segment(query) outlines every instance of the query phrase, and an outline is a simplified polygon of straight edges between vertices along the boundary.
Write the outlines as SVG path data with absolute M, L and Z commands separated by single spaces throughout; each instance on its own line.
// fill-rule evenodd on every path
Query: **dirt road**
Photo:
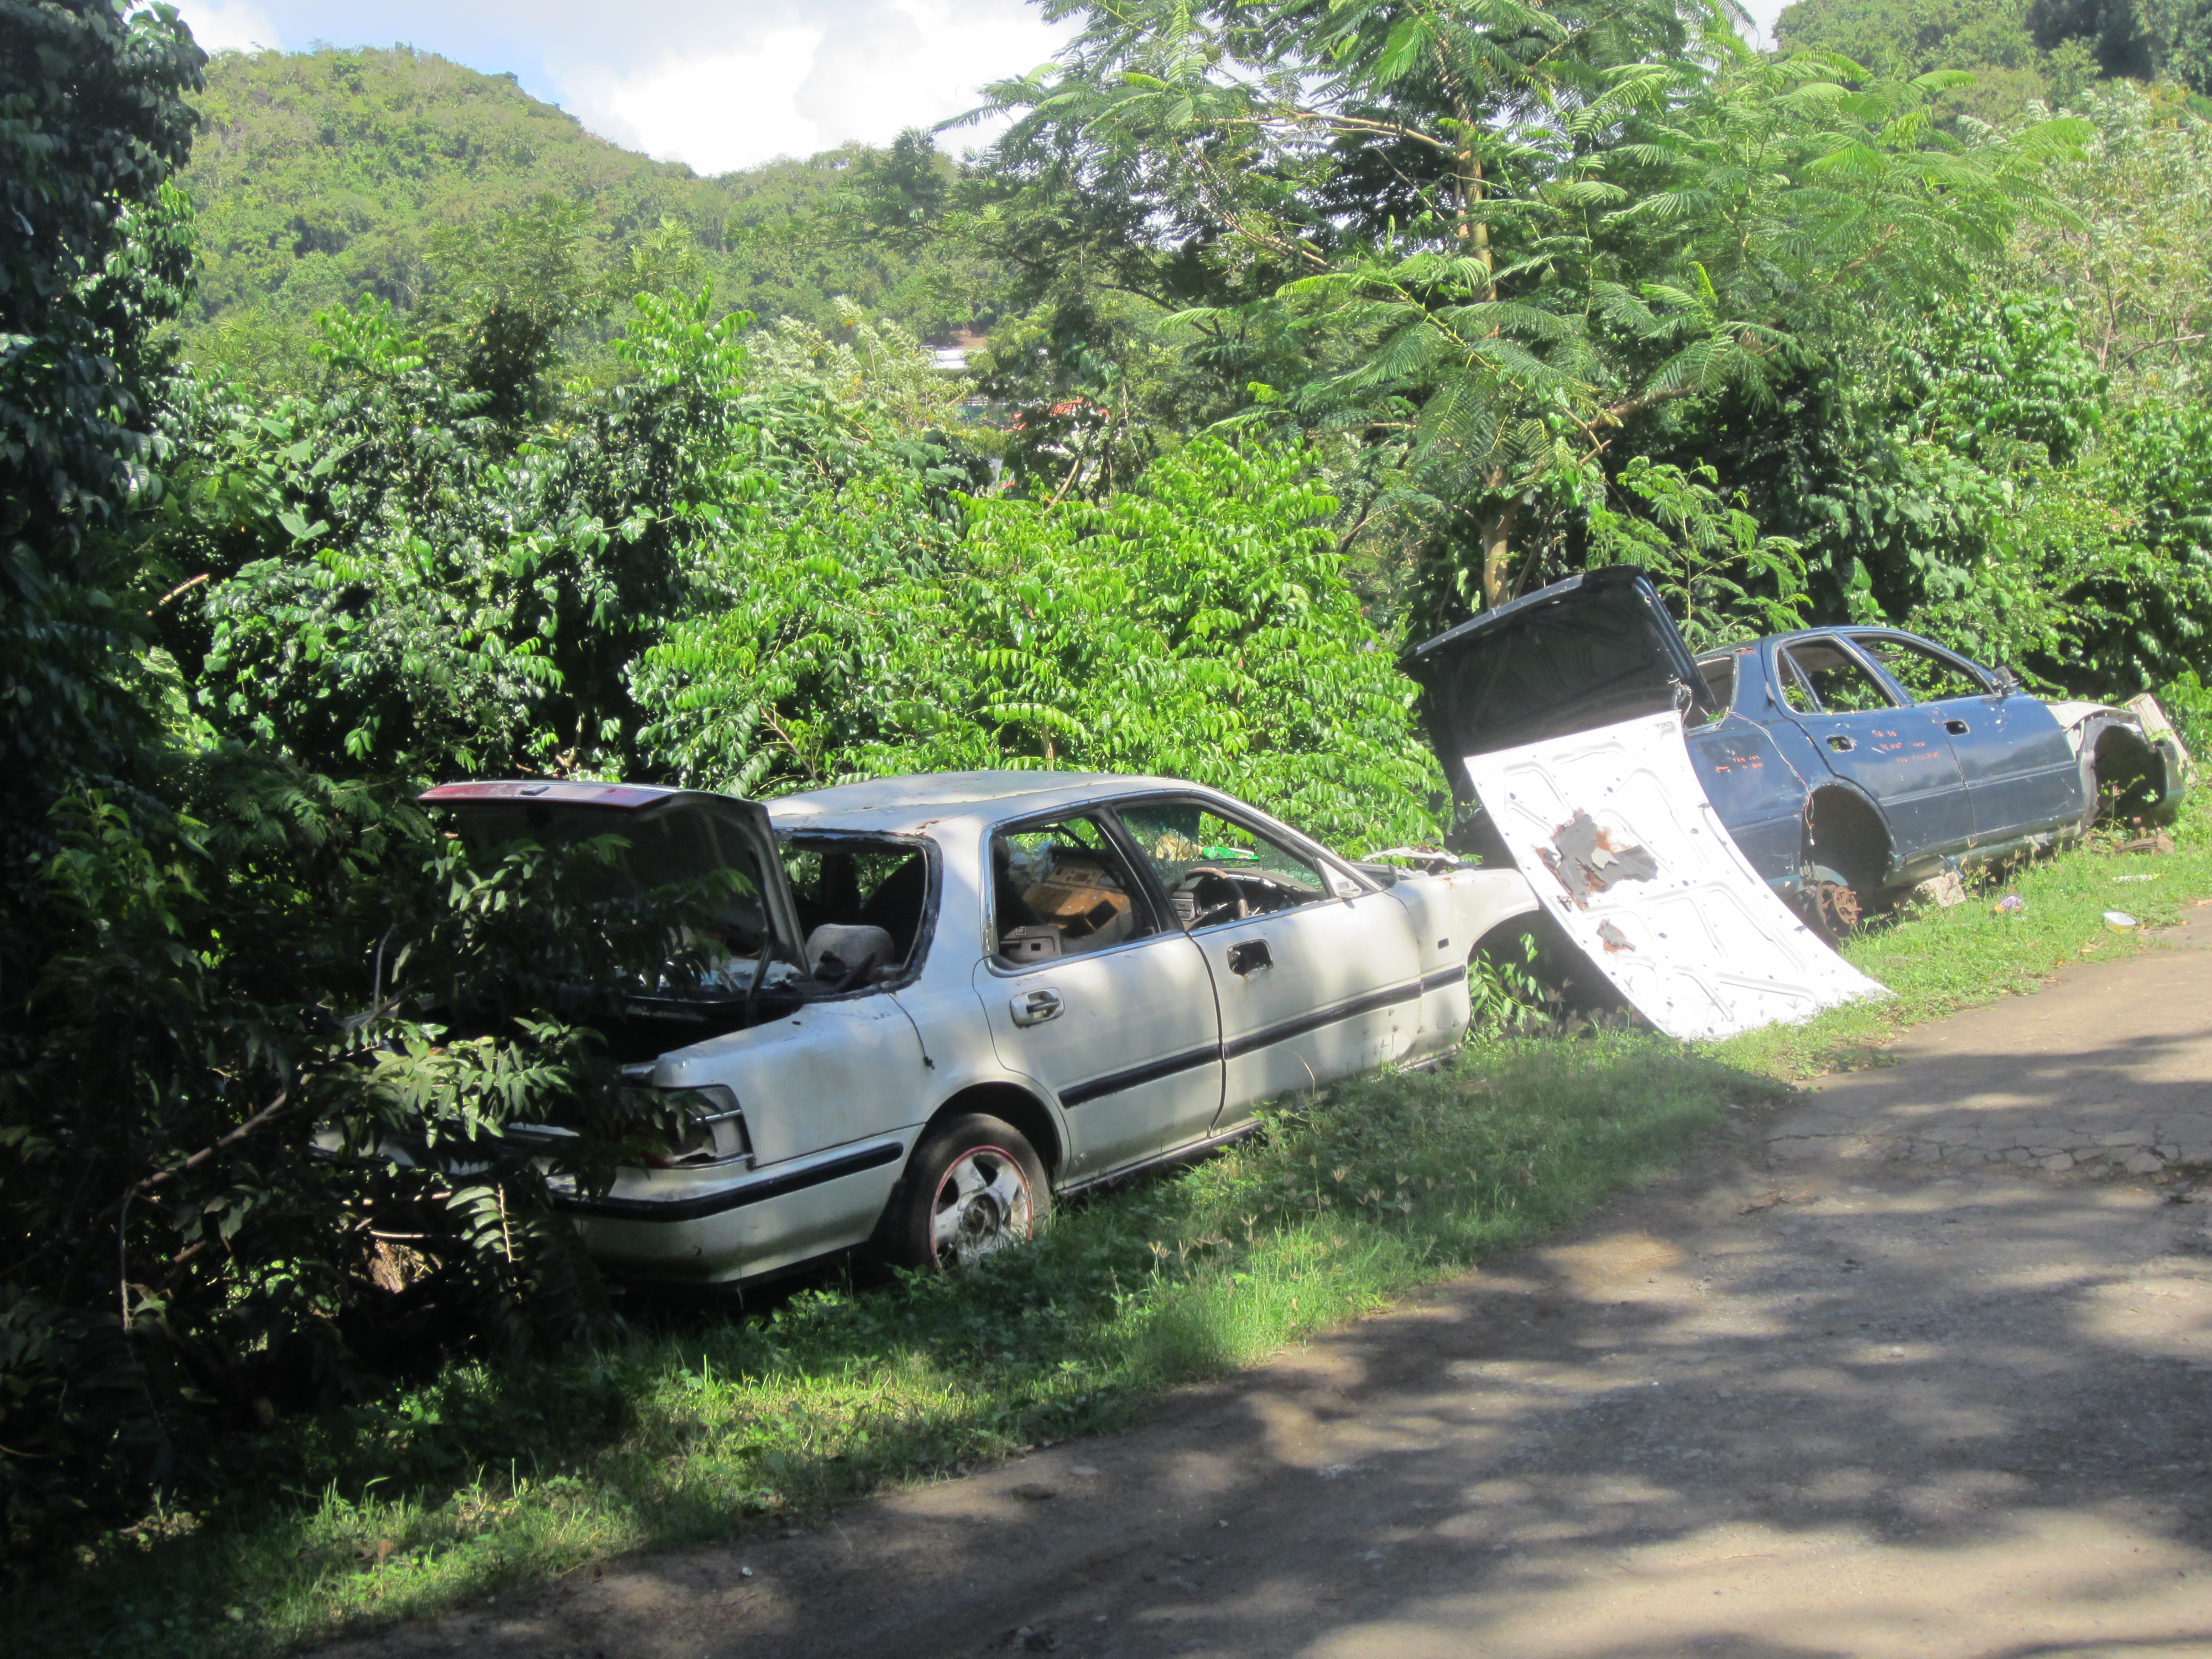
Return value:
M 1680 1180 L 1618 1206 L 1571 1239 L 1504 1262 L 1230 1384 L 1177 1397 L 1142 1432 L 1054 1449 L 980 1475 L 868 1504 L 807 1535 L 641 1561 L 499 1611 L 390 1634 L 356 1652 L 606 1656 L 608 1659 L 862 1659 L 1054 1650 L 1069 1659 L 1145 1659 L 1170 1654 L 1511 1659 L 1811 1659 L 1814 1656 L 2212 1656 L 2212 1214 L 2181 1166 L 2212 1156 L 2212 921 L 2136 962 L 2078 970 L 2058 988 L 1924 1028 L 1886 1066 L 1833 1078 L 1814 1097 L 1754 1121 Z

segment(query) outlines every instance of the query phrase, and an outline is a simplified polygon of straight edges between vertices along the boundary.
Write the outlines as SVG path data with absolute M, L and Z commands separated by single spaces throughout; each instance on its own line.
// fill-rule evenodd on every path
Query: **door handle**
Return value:
M 1839 752 L 1847 752 L 1852 750 L 1856 746 L 1854 739 L 1845 734 L 1832 734 L 1826 739 L 1827 744 L 1833 750 Z
M 1055 1018 L 1062 1012 L 1064 1005 L 1061 995 L 1056 989 L 1041 988 L 1018 994 L 1012 999 L 1011 1010 L 1013 1021 L 1018 1027 L 1029 1027 Z
M 1228 951 L 1228 963 L 1231 972 L 1240 976 L 1248 975 L 1254 971 L 1273 967 L 1272 955 L 1267 943 L 1262 939 L 1236 943 Z
M 1953 735 L 1967 735 L 1970 730 L 1968 722 L 1961 719 L 1946 719 L 1945 726 L 1948 732 Z

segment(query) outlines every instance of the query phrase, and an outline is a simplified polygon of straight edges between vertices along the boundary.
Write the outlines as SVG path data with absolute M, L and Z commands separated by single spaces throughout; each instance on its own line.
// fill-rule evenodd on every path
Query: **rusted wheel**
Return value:
M 1850 934 L 1860 923 L 1863 913 L 1859 896 L 1854 889 L 1840 882 L 1825 879 L 1815 882 L 1810 890 L 1810 907 L 1817 927 L 1832 940 L 1839 940 Z

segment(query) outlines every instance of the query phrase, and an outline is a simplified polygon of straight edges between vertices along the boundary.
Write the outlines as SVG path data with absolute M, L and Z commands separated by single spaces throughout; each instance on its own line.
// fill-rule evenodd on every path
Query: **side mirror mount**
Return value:
M 1997 696 L 2001 698 L 2008 696 L 2021 689 L 2021 683 L 2018 675 L 2008 667 L 1996 667 L 1992 675 Z

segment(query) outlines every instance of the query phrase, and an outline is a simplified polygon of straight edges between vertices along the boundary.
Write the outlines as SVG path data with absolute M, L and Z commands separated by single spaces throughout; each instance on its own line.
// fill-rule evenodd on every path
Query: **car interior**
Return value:
M 1048 824 L 1002 830 L 991 840 L 994 953 L 1008 963 L 1026 963 L 1097 951 L 1152 931 L 1124 859 L 1102 826 L 1087 817 L 1075 817 Z
M 1287 909 L 1332 897 L 1332 890 L 1319 869 L 1254 830 L 1191 802 L 1140 802 L 1118 809 L 1120 820 L 1151 863 L 1184 927 L 1194 929 Z

